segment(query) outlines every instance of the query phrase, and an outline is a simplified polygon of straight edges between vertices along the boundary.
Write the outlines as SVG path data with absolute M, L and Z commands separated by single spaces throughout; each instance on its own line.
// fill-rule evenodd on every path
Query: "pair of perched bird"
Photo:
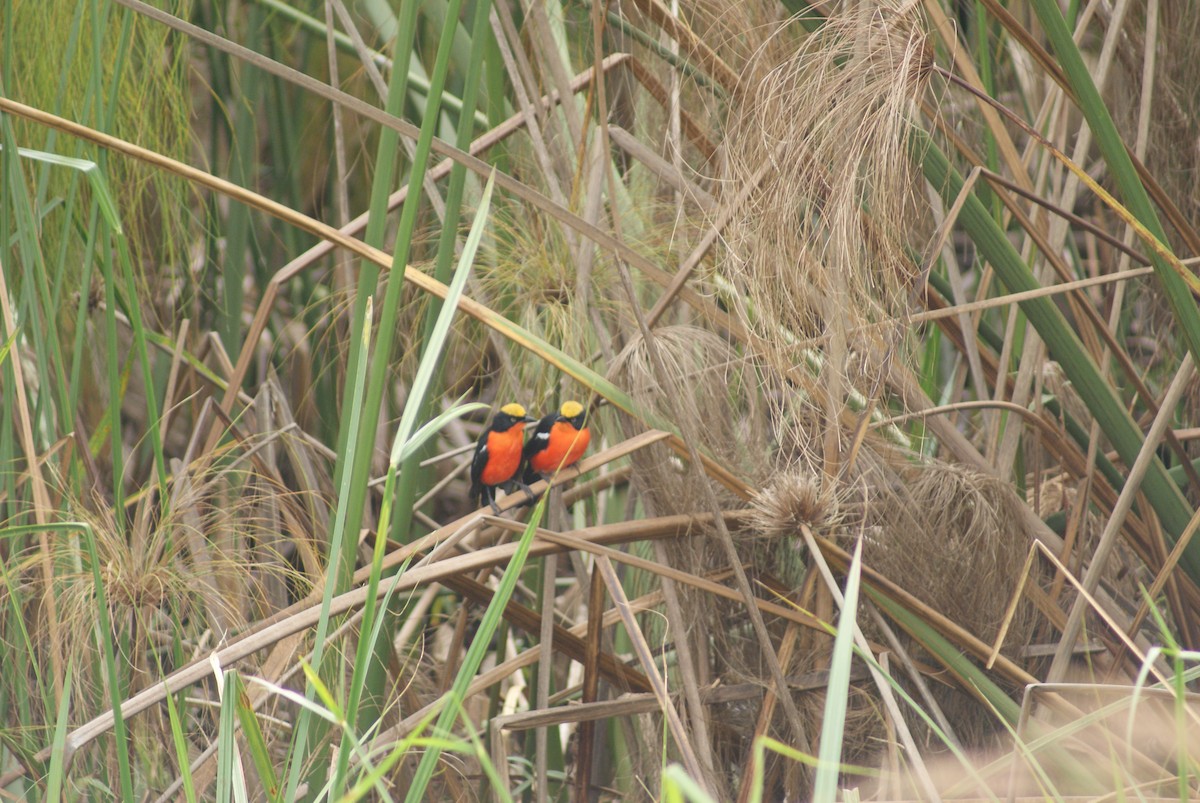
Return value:
M 543 417 L 540 421 L 527 415 L 525 408 L 517 403 L 505 404 L 478 440 L 471 468 L 471 497 L 479 499 L 480 505 L 489 504 L 496 513 L 500 512 L 495 500 L 495 489 L 515 482 L 525 489 L 541 475 L 549 475 L 578 461 L 590 442 L 590 433 L 585 423 L 585 410 L 578 401 L 568 401 L 555 413 Z M 531 438 L 526 442 L 524 435 L 524 425 L 535 421 L 537 425 Z

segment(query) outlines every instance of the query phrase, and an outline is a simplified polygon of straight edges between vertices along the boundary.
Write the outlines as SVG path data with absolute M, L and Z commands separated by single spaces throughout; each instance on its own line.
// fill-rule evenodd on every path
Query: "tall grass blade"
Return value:
M 371 572 L 361 626 L 363 633 L 374 633 L 376 626 L 376 601 L 386 547 L 397 476 L 406 452 L 413 453 L 421 444 L 414 441 L 413 433 L 448 337 L 459 299 L 464 291 L 487 220 L 494 181 L 489 179 L 479 209 L 465 244 L 445 302 L 437 318 L 412 385 L 392 448 L 381 513 L 374 546 Z M 360 712 L 358 719 L 360 730 L 374 725 L 376 706 L 359 707 L 368 678 L 369 658 L 375 646 L 372 638 L 360 637 L 358 644 L 347 709 L 352 712 Z M 344 737 L 331 792 L 334 796 L 340 795 L 348 767 L 350 746 Z M 372 695 L 381 700 L 383 689 L 370 689 Z M 449 413 L 463 414 L 463 407 Z M 452 416 L 448 414 L 438 418 L 444 421 Z M 420 431 L 431 434 L 428 425 Z M 379 614 L 384 615 L 387 609 L 380 609 Z
M 833 647 L 818 752 L 819 761 L 814 778 L 813 799 L 819 803 L 831 803 L 836 800 L 842 745 L 849 691 L 861 574 L 862 543 L 861 538 L 856 545 L 847 575 L 844 597 Z
M 51 757 L 47 779 L 46 800 L 60 800 L 64 786 L 66 768 L 65 763 L 65 748 L 69 721 L 71 693 L 61 695 L 57 714 L 51 750 Z M 72 688 L 74 665 L 73 660 L 68 660 L 64 678 L 64 687 L 68 689 Z
M 330 605 L 339 585 L 338 578 L 345 541 L 355 544 L 353 536 L 347 537 L 349 519 L 354 518 L 350 507 L 351 500 L 356 497 L 351 487 L 353 480 L 351 472 L 343 472 L 330 540 L 320 617 L 317 625 L 311 665 L 321 669 L 328 634 L 330 630 Z M 300 781 L 300 773 L 307 760 L 310 738 L 315 742 L 326 732 L 326 728 L 313 721 L 308 710 L 302 709 L 296 720 L 292 748 L 289 754 L 290 768 L 285 796 L 286 800 L 294 800 Z M 348 406 L 348 423 L 357 430 L 361 420 L 373 320 L 373 302 L 369 297 L 365 304 L 363 328 L 359 334 L 357 347 L 364 356 L 358 363 L 356 375 L 346 377 L 351 397 Z M 347 440 L 345 459 L 351 466 L 356 458 L 358 439 Z M 306 696 L 310 699 L 317 689 L 310 682 Z

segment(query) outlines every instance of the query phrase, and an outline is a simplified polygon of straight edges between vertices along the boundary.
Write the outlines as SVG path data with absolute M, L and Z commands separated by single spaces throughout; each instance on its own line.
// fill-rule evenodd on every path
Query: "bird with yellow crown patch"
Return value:
M 500 408 L 491 423 L 481 436 L 476 447 L 470 473 L 472 483 L 470 492 L 473 499 L 478 498 L 480 505 L 489 504 L 498 515 L 501 511 L 495 501 L 495 489 L 512 481 L 517 475 L 521 465 L 524 442 L 524 424 L 537 420 L 527 415 L 524 407 L 516 403 L 509 403 Z
M 564 403 L 557 413 L 545 416 L 538 423 L 533 435 L 524 446 L 524 457 L 526 468 L 524 479 L 526 485 L 536 481 L 539 475 L 550 475 L 577 462 L 586 450 L 590 442 L 590 432 L 585 423 L 586 414 L 583 406 L 579 402 L 571 400 Z

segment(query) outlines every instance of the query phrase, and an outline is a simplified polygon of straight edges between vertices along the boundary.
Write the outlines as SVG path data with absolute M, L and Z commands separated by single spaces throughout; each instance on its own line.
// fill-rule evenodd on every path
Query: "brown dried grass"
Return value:
M 812 405 L 834 429 L 851 387 L 866 395 L 904 335 L 903 322 L 916 276 L 907 248 L 920 241 L 921 222 L 916 210 L 917 178 L 905 146 L 914 102 L 924 90 L 928 51 L 914 3 L 895 3 L 831 18 L 821 33 L 807 37 L 777 62 L 775 49 L 763 47 L 730 111 L 727 133 L 726 193 L 732 196 L 754 182 L 764 163 L 772 166 L 726 229 L 726 248 L 720 264 L 746 300 L 739 310 L 754 338 L 751 344 L 757 355 L 781 377 L 805 390 L 779 400 L 785 405 Z

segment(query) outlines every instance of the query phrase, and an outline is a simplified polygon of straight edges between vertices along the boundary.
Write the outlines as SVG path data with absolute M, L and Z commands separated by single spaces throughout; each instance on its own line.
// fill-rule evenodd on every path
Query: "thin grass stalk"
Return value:
M 60 800 L 64 786 L 66 769 L 65 760 L 65 745 L 69 719 L 71 694 L 67 693 L 60 696 L 52 741 L 50 763 L 46 783 L 46 800 Z M 74 660 L 68 660 L 65 672 L 64 687 L 71 690 L 74 672 Z
M 236 672 L 230 672 L 234 694 L 232 702 L 238 722 L 267 799 L 273 803 L 279 801 L 281 791 L 268 748 L 253 708 L 250 704 L 244 685 Z
M 99 251 L 99 264 L 103 278 L 105 298 L 104 322 L 105 350 L 108 390 L 107 422 L 113 478 L 113 516 L 117 534 L 123 533 L 127 526 L 125 510 L 125 468 L 124 449 L 121 440 L 121 421 L 120 400 L 124 394 L 124 386 L 121 379 L 120 352 L 116 321 L 117 300 L 116 283 L 112 280 L 111 255 L 111 233 L 103 230 L 98 241 Z
M 19 577 L 10 572 L 8 562 L 0 562 L 0 587 L 5 590 L 8 603 L 9 615 L 15 626 L 17 646 L 4 651 L 0 669 L 6 672 L 6 677 L 25 678 L 32 675 L 38 689 L 43 711 L 57 710 L 52 679 L 48 681 L 43 671 L 39 654 L 25 620 L 24 612 L 28 603 L 22 591 Z M 0 695 L 0 721 L 15 721 L 32 724 L 35 720 L 31 703 L 34 698 L 32 694 Z M 29 753 L 33 751 L 31 739 L 22 743 Z M 59 704 L 65 695 L 59 695 Z M 22 534 L 19 530 L 13 536 Z
M 360 459 L 351 468 L 356 494 L 352 501 L 351 522 L 356 533 L 360 525 L 369 476 L 376 426 L 382 406 L 385 382 L 390 372 L 390 357 L 397 322 L 399 301 L 404 281 L 404 273 L 416 227 L 422 193 L 409 191 L 403 204 L 380 317 L 381 336 L 377 354 L 369 374 L 362 430 L 355 435 L 360 441 Z M 430 102 L 425 111 L 408 182 L 410 189 L 424 185 L 434 131 L 437 126 L 441 95 L 449 68 L 449 58 L 461 0 L 452 0 L 448 18 L 456 22 L 442 31 L 430 85 Z M 376 655 L 373 660 L 374 668 L 369 683 L 371 693 L 362 714 L 364 722 L 376 717 L 382 702 L 383 688 L 386 683 L 386 655 Z M 397 519 L 398 525 L 406 525 L 416 493 L 417 472 L 410 466 L 401 475 L 401 512 Z M 415 24 L 416 6 L 415 1 L 402 8 L 401 31 Z M 456 234 L 458 209 L 456 205 L 444 225 Z M 348 577 L 352 555 L 348 552 L 343 558 Z M 389 103 L 392 99 L 392 90 L 389 86 Z M 419 401 L 414 413 L 422 409 Z M 394 72 L 391 84 L 396 84 Z
M 162 509 L 160 515 L 166 516 L 169 496 L 166 465 L 160 428 L 161 412 L 157 400 L 157 392 L 148 350 L 146 332 L 143 321 L 127 238 L 119 227 L 114 233 L 117 247 L 117 254 L 127 295 L 128 315 L 132 329 L 134 349 L 142 369 L 143 391 L 146 401 L 146 417 L 149 441 L 152 454 Z M 119 429 L 113 438 L 119 438 Z
M 1191 354 L 1187 353 L 1164 397 L 1163 406 L 1147 434 L 1146 441 L 1137 459 L 1130 467 L 1128 478 L 1091 556 L 1083 581 L 1083 587 L 1089 594 L 1095 592 L 1118 536 L 1133 505 L 1142 477 L 1142 472 L 1149 463 L 1150 457 L 1161 444 L 1163 432 L 1174 417 L 1174 412 L 1194 372 Z M 1067 672 L 1071 655 L 1079 634 L 1087 608 L 1087 602 L 1082 594 L 1073 603 L 1046 678 L 1048 682 L 1055 682 L 1063 679 Z
M 832 803 L 836 799 L 841 753 L 848 699 L 857 614 L 858 598 L 861 574 L 862 543 L 861 538 L 855 546 L 848 572 L 831 658 L 818 751 L 818 765 L 815 773 L 812 799 L 818 803 Z
M 233 670 L 224 672 L 217 668 L 218 688 L 220 692 L 220 711 L 217 743 L 218 749 L 216 792 L 217 803 L 228 803 L 231 799 L 238 803 L 246 800 L 247 796 L 236 737 L 237 729 L 236 703 L 237 693 L 237 673 Z
M 346 532 L 357 533 L 357 528 L 351 530 L 346 523 L 353 515 L 350 507 L 352 478 L 350 472 L 343 472 L 330 537 L 325 581 L 312 656 L 312 666 L 321 667 L 327 637 L 330 627 L 330 606 L 339 586 L 338 578 L 343 544 L 347 540 L 354 544 L 354 536 L 347 537 Z M 315 745 L 327 729 L 311 718 L 308 709 L 304 707 L 299 714 L 294 725 L 292 746 L 288 758 L 290 764 L 285 799 L 294 801 L 300 781 L 300 773 L 307 761 L 309 738 Z M 364 312 L 364 325 L 359 335 L 358 348 L 364 357 L 357 365 L 357 373 L 347 377 L 350 393 L 347 418 L 356 433 L 361 420 L 368 358 L 370 354 L 371 328 L 373 321 L 373 300 L 367 296 Z M 345 458 L 348 465 L 354 465 L 358 444 L 357 437 L 347 441 Z M 310 682 L 306 689 L 306 699 L 311 700 L 316 688 Z
M 665 768 L 662 775 L 662 800 L 666 803 L 682 803 L 687 800 L 691 803 L 715 803 L 715 799 L 701 786 L 688 773 L 681 765 L 672 763 Z M 755 803 L 761 800 L 756 798 Z
M 398 306 L 404 282 L 404 274 L 416 228 L 422 193 L 409 191 L 402 208 L 390 272 L 387 279 L 379 326 L 382 333 L 376 357 L 368 378 L 369 383 L 365 400 L 366 424 L 358 436 L 363 454 L 353 473 L 364 495 L 369 477 L 370 449 L 375 437 L 375 427 L 381 409 L 385 382 L 390 370 L 390 358 L 398 316 Z M 440 97 L 449 69 L 455 26 L 451 24 L 442 30 L 431 80 L 430 103 L 423 118 L 409 181 L 410 188 L 420 187 L 424 182 L 438 117 Z M 446 18 L 457 21 L 463 0 L 450 0 Z M 356 524 L 361 518 L 360 511 L 355 518 Z
M 189 803 L 197 803 L 197 795 L 190 762 L 187 738 L 183 731 L 183 724 L 179 715 L 179 708 L 176 704 L 174 694 L 166 694 L 166 701 L 173 745 L 175 752 L 176 764 L 182 784 L 184 799 Z
M 472 27 L 473 46 L 465 79 L 463 98 L 463 112 L 456 134 L 456 147 L 464 151 L 468 150 L 474 135 L 473 120 L 481 82 L 484 51 L 482 42 L 490 33 L 488 18 L 491 7 L 491 0 L 478 0 Z M 451 169 L 446 201 L 446 216 L 442 223 L 434 275 L 439 282 L 449 284 L 467 173 L 465 166 L 456 162 Z M 413 503 L 423 490 L 424 473 L 416 470 L 420 462 L 430 455 L 424 450 L 406 461 L 400 471 L 401 481 L 398 489 L 396 521 L 392 537 L 403 543 L 409 541 Z M 421 341 L 428 343 L 437 324 L 443 302 L 433 297 L 427 310 Z M 433 415 L 435 396 L 431 394 L 421 401 L 417 419 L 424 420 Z M 433 386 L 440 385 L 440 370 L 435 373 Z M 481 211 L 487 207 L 481 204 Z M 494 179 L 489 179 L 490 187 Z
M 363 239 L 367 245 L 376 248 L 382 247 L 387 224 L 388 202 L 397 172 L 397 155 L 400 151 L 398 131 L 384 126 L 380 131 L 380 138 L 376 156 L 376 167 L 371 188 L 367 226 Z M 392 73 L 385 104 L 386 114 L 397 117 L 402 113 L 407 85 L 408 68 L 416 26 L 416 3 L 410 2 L 403 6 L 392 62 L 399 67 Z M 364 259 L 360 265 L 358 286 L 352 319 L 352 332 L 359 332 L 363 328 L 367 297 L 376 295 L 381 262 L 375 260 Z M 354 465 L 345 459 L 346 449 L 349 439 L 359 437 L 357 430 L 349 430 L 349 420 L 342 416 L 337 441 L 339 458 L 335 465 L 334 483 L 340 482 L 342 474 L 347 471 L 354 473 Z M 347 375 L 358 374 L 358 363 L 367 356 L 360 353 L 355 342 L 350 349 L 347 360 Z
M 37 394 L 33 415 L 40 441 L 52 440 L 55 423 L 64 431 L 71 430 L 71 424 L 63 420 L 76 407 L 70 405 L 62 366 L 63 361 L 59 339 L 51 335 L 59 330 L 55 324 L 60 316 L 60 303 L 56 298 L 55 290 L 65 284 L 63 264 L 61 258 L 56 264 L 54 288 L 49 281 L 50 266 L 41 246 L 39 234 L 47 224 L 44 213 L 39 213 L 35 202 L 29 199 L 28 217 L 37 227 L 29 230 L 37 241 L 32 250 L 38 261 L 25 274 L 25 281 L 21 282 L 21 300 L 18 305 L 20 312 L 18 317 L 24 321 L 23 332 L 31 347 L 25 354 L 35 363 L 38 387 L 46 390 Z M 59 417 L 57 422 L 52 423 L 49 409 L 56 406 Z M 65 208 L 62 217 L 70 221 Z M 69 241 L 69 237 L 63 237 L 64 246 Z M 31 153 L 25 149 L 19 149 L 22 154 Z M 72 176 L 71 185 L 76 184 L 76 177 Z M 24 199 L 28 199 L 28 192 L 23 192 Z M 40 171 L 44 175 L 48 170 Z
M 230 63 L 230 74 L 238 73 L 229 88 L 231 95 L 227 102 L 233 106 L 230 130 L 228 173 L 234 181 L 244 186 L 253 186 L 257 170 L 259 105 L 262 93 L 263 75 L 253 65 Z M 236 355 L 241 349 L 241 329 L 246 263 L 250 257 L 250 239 L 252 212 L 242 207 L 230 207 L 225 223 L 225 249 L 219 263 L 223 281 L 218 320 L 219 331 L 227 353 Z M 256 5 L 250 5 L 245 26 L 246 46 L 254 50 L 261 49 L 262 9 Z

